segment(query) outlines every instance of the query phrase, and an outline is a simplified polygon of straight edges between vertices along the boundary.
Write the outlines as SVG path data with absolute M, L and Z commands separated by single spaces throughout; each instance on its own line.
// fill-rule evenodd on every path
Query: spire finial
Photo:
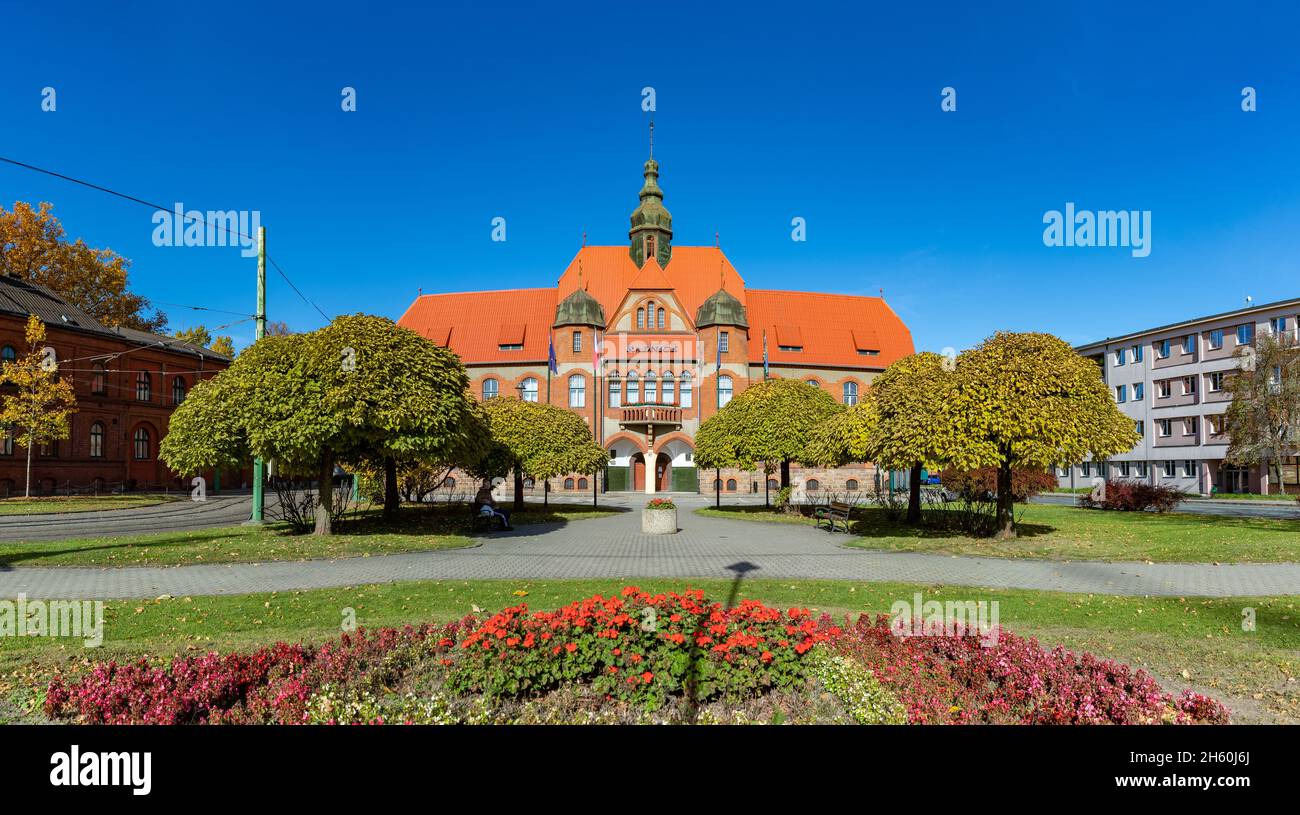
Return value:
M 585 230 L 582 233 L 582 247 L 584 248 L 586 247 L 587 233 Z
M 654 122 L 652 117 L 649 123 L 649 157 L 653 160 L 654 134 Z

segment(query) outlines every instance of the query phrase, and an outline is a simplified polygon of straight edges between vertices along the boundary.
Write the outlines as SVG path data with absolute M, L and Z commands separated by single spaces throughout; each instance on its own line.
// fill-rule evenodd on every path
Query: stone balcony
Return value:
M 682 420 L 682 408 L 672 405 L 635 405 L 621 407 L 622 414 L 620 421 L 621 426 L 632 428 L 637 427 L 651 428 L 665 425 L 680 428 Z

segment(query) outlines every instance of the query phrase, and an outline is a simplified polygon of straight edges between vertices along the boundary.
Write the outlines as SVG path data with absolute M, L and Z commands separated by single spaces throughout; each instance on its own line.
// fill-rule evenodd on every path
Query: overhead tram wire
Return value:
M 171 208 L 161 206 L 152 202 L 87 181 L 34 165 L 6 157 L 0 155 L 0 161 L 14 166 L 50 176 L 114 196 L 149 208 L 154 211 L 173 212 Z M 309 298 L 297 287 L 274 259 L 268 254 L 266 258 L 298 297 L 318 312 L 327 323 L 331 321 L 324 311 Z M 254 242 L 256 238 L 225 225 L 210 223 L 201 216 L 194 217 L 184 213 L 184 219 L 197 221 L 207 227 L 217 227 L 228 233 Z M 203 308 L 197 307 L 179 306 L 183 308 Z

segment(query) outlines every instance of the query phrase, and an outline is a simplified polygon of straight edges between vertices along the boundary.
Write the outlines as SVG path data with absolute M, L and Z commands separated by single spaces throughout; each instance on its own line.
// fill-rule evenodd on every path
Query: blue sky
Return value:
M 1300 294 L 1295 236 L 1300 235 L 1300 15 L 1283 4 L 1007 3 L 990 12 L 968 3 L 729 6 L 722 4 L 462 4 L 437 8 L 315 3 L 293 11 L 266 4 L 19 4 L 6 10 L 6 69 L 0 81 L 0 155 L 51 168 L 166 205 L 260 211 L 271 256 L 327 315 L 363 311 L 398 317 L 422 287 L 425 292 L 552 285 L 581 243 L 624 243 L 647 148 L 641 88 L 656 88 L 656 151 L 678 244 L 712 244 L 715 234 L 750 286 L 884 295 L 911 327 L 918 349 L 966 348 L 997 329 L 1050 331 L 1076 343 L 1189 317 Z M 157 301 L 252 313 L 256 264 L 235 249 L 155 247 L 149 210 L 7 165 L 0 166 L 0 202 L 49 200 L 70 233 L 131 258 L 133 288 Z M 1071 201 L 1082 210 L 1150 210 L 1151 255 L 1135 259 L 1127 248 L 1044 247 L 1042 215 Z M 303 331 L 324 322 L 271 271 L 269 314 Z M 174 328 L 238 319 L 165 306 Z M 1257 88 L 1258 111 L 1241 111 L 1242 87 Z M 357 89 L 357 111 L 339 110 L 344 86 Z M 507 218 L 507 242 L 491 241 L 493 217 Z M 957 111 L 939 109 L 944 86 L 957 89 Z M 791 218 L 807 221 L 807 241 L 791 241 Z M 57 111 L 40 110 L 44 87 L 56 88 Z M 240 346 L 251 339 L 251 322 L 229 328 Z

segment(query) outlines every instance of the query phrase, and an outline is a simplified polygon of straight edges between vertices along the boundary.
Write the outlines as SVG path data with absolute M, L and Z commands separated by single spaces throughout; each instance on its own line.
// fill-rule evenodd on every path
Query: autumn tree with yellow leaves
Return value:
M 15 440 L 27 449 L 25 497 L 30 497 L 33 449 L 37 446 L 69 438 L 70 432 L 70 417 L 77 409 L 72 383 L 59 377 L 53 350 L 45 348 L 46 334 L 44 323 L 33 314 L 27 321 L 25 334 L 29 352 L 20 359 L 4 363 L 0 371 L 0 385 L 12 385 L 15 391 L 0 393 L 0 426 L 18 431 Z

